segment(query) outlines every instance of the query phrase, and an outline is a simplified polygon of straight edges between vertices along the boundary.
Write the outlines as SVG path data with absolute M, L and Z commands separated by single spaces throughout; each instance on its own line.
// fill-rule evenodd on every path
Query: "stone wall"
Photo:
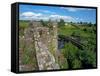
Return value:
M 55 22 L 50 22 L 46 25 L 48 26 L 44 26 L 40 23 L 42 22 L 37 21 L 33 21 L 29 24 L 29 28 L 25 30 L 24 35 L 25 33 L 24 37 L 25 35 L 24 39 L 25 37 L 25 44 L 27 48 L 29 48 L 31 49 L 27 51 L 32 51 L 32 49 L 34 49 L 36 54 L 37 63 L 39 71 L 40 70 L 48 70 L 59 69 L 59 66 L 57 62 L 58 59 L 56 58 L 58 58 L 57 53 L 58 49 L 57 51 L 58 47 L 57 32 L 57 23 Z M 35 70 L 34 68 L 33 70 Z

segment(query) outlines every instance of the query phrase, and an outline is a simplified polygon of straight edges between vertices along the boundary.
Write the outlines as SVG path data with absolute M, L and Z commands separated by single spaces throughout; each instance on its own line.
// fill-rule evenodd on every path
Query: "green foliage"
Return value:
M 19 29 L 22 30 L 23 30 L 28 27 L 28 22 L 23 21 L 19 21 Z
M 30 59 L 29 54 L 31 53 L 27 52 L 29 51 L 25 49 L 24 52 L 23 58 L 22 61 L 23 64 L 29 64 L 30 63 Z
M 28 23 L 30 22 L 26 21 L 19 21 L 19 35 L 22 36 L 24 35 L 24 31 L 27 27 L 28 29 Z
M 78 37 L 80 36 L 80 32 L 74 31 L 71 35 L 71 36 Z
M 76 59 L 75 58 L 72 62 L 72 68 L 74 69 L 83 67 L 80 65 L 82 64 L 80 60 Z
M 60 56 L 58 58 L 58 63 L 61 69 L 68 69 L 69 67 L 68 68 L 68 63 L 66 59 L 63 55 L 64 54 L 60 54 Z
M 37 64 L 36 55 L 34 47 L 34 43 L 32 42 L 33 43 L 27 46 L 25 42 L 24 35 L 24 31 L 29 27 L 28 24 L 29 26 L 29 21 L 19 21 L 19 48 L 22 50 L 18 50 L 22 53 L 19 54 L 21 59 L 21 64 L 26 65 L 32 66 L 32 69 L 38 69 Z
M 88 25 L 89 26 L 91 27 L 92 25 L 91 21 Z
M 78 52 L 78 48 L 71 43 L 69 42 L 70 43 L 66 43 L 64 47 L 64 49 L 62 49 L 62 51 L 65 57 L 67 57 L 69 59 L 74 59 L 75 58 L 75 54 Z
M 23 52 L 23 59 L 22 59 L 22 62 L 23 64 L 36 64 L 32 62 L 37 61 L 34 59 L 34 53 L 35 53 L 35 50 L 33 49 L 32 51 L 30 47 L 24 47 L 24 52 Z M 34 60 L 33 59 L 34 59 Z
M 82 62 L 83 67 L 87 68 L 96 67 L 96 54 L 92 51 L 91 51 L 84 50 L 79 53 L 80 54 L 79 57 Z
M 46 21 L 40 20 L 40 21 L 43 26 L 47 26 L 48 21 Z
M 58 28 L 59 27 L 65 26 L 65 23 L 63 19 L 60 19 L 60 22 L 58 22 L 58 26 L 59 24 Z
M 55 48 L 53 44 L 51 43 L 49 43 L 49 49 L 51 53 L 55 56 L 55 49 L 54 51 Z
M 64 47 L 61 51 L 62 53 L 68 62 L 69 68 L 69 69 L 72 68 L 79 68 L 81 66 L 81 62 L 77 60 L 79 59 L 77 59 L 78 57 L 77 56 L 78 50 L 79 52 L 78 48 L 71 43 L 70 42 L 66 44 L 65 45 Z
M 83 31 L 87 31 L 86 27 L 85 29 L 84 27 Z
M 96 55 L 94 51 L 93 50 L 89 51 L 91 50 L 81 50 L 76 47 L 76 46 L 71 43 L 66 43 L 64 47 L 61 51 L 64 56 L 66 59 L 68 63 L 68 67 L 69 69 L 82 68 L 89 68 L 96 67 Z
M 60 64 L 61 69 L 68 69 L 68 63 L 65 59 L 63 64 Z
M 72 26 L 70 23 L 70 26 L 65 25 L 65 23 L 63 19 L 61 19 L 59 23 L 58 21 L 58 35 L 61 35 L 68 36 L 72 37 L 76 39 L 77 39 L 79 36 L 81 40 L 79 41 L 83 44 L 87 46 L 82 50 L 80 50 L 77 46 L 72 44 L 71 42 L 65 43 L 63 48 L 61 50 L 61 54 L 62 54 L 64 55 L 60 56 L 58 63 L 59 63 L 61 69 L 69 69 L 84 68 L 89 68 L 96 67 L 96 26 L 91 25 L 91 22 L 89 26 L 87 22 L 85 26 L 81 21 L 81 24 L 83 25 L 78 26 L 78 28 L 75 27 L 77 26 Z M 22 62 L 24 64 L 31 64 L 35 66 L 33 67 L 35 67 L 37 63 L 36 62 L 35 53 L 34 49 L 33 51 L 30 51 L 31 49 L 27 47 L 26 49 L 25 44 L 21 39 L 19 46 L 20 48 L 24 50 Z M 19 34 L 20 36 L 24 36 L 24 30 L 28 28 L 28 22 L 24 21 L 19 21 Z M 49 49 L 50 51 L 54 56 L 55 58 L 55 52 L 53 43 L 50 43 L 49 45 Z M 48 22 L 41 20 L 41 22 L 43 26 L 47 26 L 47 25 Z M 49 33 L 53 33 L 52 32 L 52 26 L 48 26 L 51 30 L 50 30 L 51 32 Z M 81 29 L 78 29 L 79 28 Z

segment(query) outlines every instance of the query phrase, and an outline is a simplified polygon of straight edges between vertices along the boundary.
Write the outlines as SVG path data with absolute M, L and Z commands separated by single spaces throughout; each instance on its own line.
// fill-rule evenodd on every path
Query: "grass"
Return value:
M 57 59 L 59 60 L 58 63 L 59 64 L 61 69 L 67 69 L 71 67 L 71 69 L 74 68 L 81 68 L 81 67 L 84 61 L 84 65 L 88 65 L 87 64 L 94 66 L 97 64 L 95 64 L 96 62 L 95 58 L 96 44 L 96 31 L 95 33 L 96 27 L 94 26 L 91 27 L 87 26 L 77 26 L 78 28 L 75 27 L 70 24 L 69 24 L 67 25 L 66 25 L 62 27 L 63 26 L 59 27 L 58 28 L 58 35 L 63 35 L 71 37 L 79 36 L 81 40 L 81 44 L 82 43 L 87 46 L 85 48 L 87 52 L 81 53 L 83 51 L 79 49 L 78 50 L 77 46 L 76 46 L 71 43 L 66 43 L 66 48 L 63 48 L 61 54 L 60 58 Z M 35 43 L 30 43 L 32 44 L 27 47 L 23 40 L 21 40 L 20 43 L 20 49 L 21 47 L 24 51 L 23 54 L 22 63 L 25 64 L 29 64 L 33 66 L 32 68 L 33 68 L 37 69 L 37 63 L 35 55 L 36 55 L 35 52 L 35 51 L 34 47 L 28 47 L 30 46 L 34 44 Z M 27 29 L 29 24 L 29 22 L 27 21 L 19 21 L 19 35 L 21 38 L 25 35 L 24 34 L 25 29 Z M 51 41 L 49 45 L 49 49 L 52 55 L 56 58 L 55 51 L 55 47 L 54 42 Z M 82 62 L 78 59 L 80 58 L 81 59 L 81 56 L 82 58 L 83 56 L 83 60 Z M 67 61 L 68 59 L 72 59 L 74 61 Z M 85 63 L 85 61 L 84 60 L 87 59 L 85 60 L 89 63 Z M 84 57 L 86 54 L 86 58 L 85 58 Z M 67 64 L 70 63 L 72 64 Z M 80 55 L 82 54 L 82 56 Z M 31 48 L 33 49 L 30 49 Z
M 80 25 L 80 28 L 83 28 L 81 29 L 79 29 L 77 28 L 70 25 L 71 26 L 67 26 L 66 24 L 66 26 L 58 28 L 58 34 L 60 35 L 71 36 L 73 32 L 81 33 L 80 34 L 80 35 L 85 37 L 89 37 L 90 33 L 89 32 L 85 32 L 82 30 L 84 28 L 85 28 L 88 30 L 91 28 L 89 27 L 82 27 Z M 87 29 L 87 28 L 88 28 L 89 29 Z
M 78 49 L 77 50 L 75 53 L 75 46 L 76 48 L 78 47 L 72 44 L 66 43 L 67 46 L 63 48 L 62 49 L 62 53 L 64 56 L 68 61 L 68 66 L 69 64 L 68 68 L 70 69 L 79 68 L 86 68 L 91 67 L 91 68 L 95 66 L 96 66 L 96 48 L 95 50 L 96 46 L 96 31 L 95 33 L 96 27 L 94 26 L 87 26 L 89 25 L 85 26 L 86 25 L 82 26 L 77 26 L 78 28 L 75 27 L 70 25 L 67 25 L 63 26 L 62 28 L 62 26 L 58 28 L 58 34 L 60 35 L 64 35 L 70 37 L 77 38 L 78 35 L 80 38 L 80 42 L 84 44 L 85 45 L 87 46 L 82 50 Z M 78 59 L 81 58 L 82 56 L 83 60 Z M 67 58 L 71 57 L 70 58 L 70 59 Z M 63 65 L 65 65 L 64 63 Z M 83 54 L 82 52 L 83 51 Z
M 26 44 L 24 37 L 23 39 L 25 29 L 27 29 L 29 24 L 29 22 L 27 21 L 19 21 L 19 41 L 20 39 L 19 44 L 19 48 L 22 49 L 23 52 L 21 54 L 21 58 L 22 56 L 21 61 L 22 63 L 20 64 L 32 66 L 31 68 L 36 70 L 37 69 L 38 69 L 36 57 L 35 49 L 33 45 L 34 45 L 34 41 L 30 43 L 31 44 L 27 46 L 27 42 Z M 19 49 L 19 51 L 20 51 L 20 50 Z
M 29 24 L 29 22 L 25 21 L 19 21 L 19 35 L 22 36 L 24 35 L 24 30 L 28 28 Z

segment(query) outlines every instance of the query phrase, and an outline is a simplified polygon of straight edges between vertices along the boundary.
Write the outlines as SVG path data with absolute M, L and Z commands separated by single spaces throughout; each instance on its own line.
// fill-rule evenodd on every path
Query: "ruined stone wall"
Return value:
M 29 52 L 30 50 L 31 52 L 33 48 L 35 51 L 37 61 L 38 69 L 41 70 L 48 70 L 59 69 L 59 66 L 57 62 L 58 58 L 57 60 L 58 57 L 57 56 L 58 47 L 57 34 L 57 23 L 55 22 L 49 22 L 47 25 L 49 26 L 44 26 L 41 24 L 42 23 L 38 21 L 34 21 L 29 24 L 29 28 L 24 32 L 25 36 L 25 42 L 26 42 L 25 44 L 27 48 L 30 48 Z
M 50 43 L 48 44 L 52 44 L 48 46 L 51 46 L 49 47 L 53 49 L 48 51 L 51 51 L 54 56 L 56 60 L 57 63 L 58 61 L 58 57 L 57 53 L 58 49 L 58 37 L 57 30 L 58 32 L 57 26 L 57 22 L 51 22 L 50 21 L 49 26 L 51 26 L 51 30 L 49 27 L 50 31 L 50 35 L 49 33 L 50 39 Z

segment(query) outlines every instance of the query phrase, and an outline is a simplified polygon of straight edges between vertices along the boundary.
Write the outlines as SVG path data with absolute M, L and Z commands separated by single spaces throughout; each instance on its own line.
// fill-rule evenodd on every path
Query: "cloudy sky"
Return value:
M 80 22 L 81 21 L 86 22 L 90 22 L 95 23 L 96 21 L 96 10 L 91 8 L 92 9 L 88 8 L 80 8 L 66 7 L 59 7 L 55 6 L 57 7 L 51 6 L 41 6 L 37 5 L 39 6 L 35 5 L 21 5 L 23 4 L 19 5 L 19 19 L 22 20 L 39 20 L 44 19 L 42 20 L 47 20 L 51 19 L 52 20 L 56 20 L 63 19 L 68 22 L 70 21 L 75 22 Z

